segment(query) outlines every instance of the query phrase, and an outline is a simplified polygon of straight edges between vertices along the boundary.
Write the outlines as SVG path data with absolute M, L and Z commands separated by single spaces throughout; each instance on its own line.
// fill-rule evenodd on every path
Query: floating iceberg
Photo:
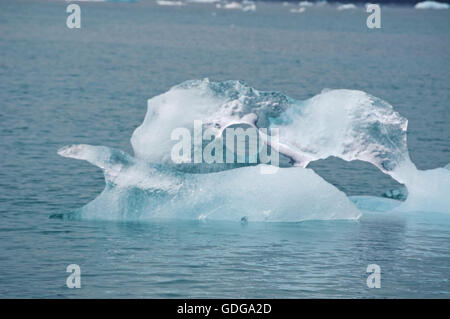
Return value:
M 226 3 L 222 5 L 223 4 L 216 4 L 216 8 L 220 9 L 235 10 L 241 10 L 245 12 L 252 11 L 256 11 L 256 5 L 253 1 L 245 0 L 242 3 L 233 1 L 233 2 Z
M 242 8 L 242 11 L 247 12 L 252 11 L 256 11 L 256 5 L 254 4 L 250 4 L 252 5 L 247 5 Z
M 234 2 L 226 3 L 222 6 L 224 9 L 228 9 L 230 10 L 235 9 L 239 9 L 239 10 L 243 9 L 243 7 L 241 3 L 233 1 Z
M 184 4 L 184 3 L 180 1 L 176 1 L 170 0 L 172 1 L 166 0 L 157 0 L 156 3 L 160 6 L 183 6 Z
M 78 0 L 75 2 L 126 2 L 130 3 L 137 2 L 137 0 Z
M 300 3 L 299 1 L 299 6 L 306 7 L 310 7 L 314 6 L 314 3 L 313 2 L 305 1 L 301 1 Z
M 248 0 L 245 0 L 241 3 L 243 3 L 243 7 L 242 10 L 245 12 L 252 11 L 256 11 L 256 3 L 252 1 Z
M 221 1 L 219 0 L 185 0 L 188 2 L 192 3 L 207 4 L 216 3 Z
M 433 1 L 424 1 L 416 4 L 415 7 L 417 9 L 449 9 L 449 7 L 450 7 L 448 3 L 444 3 Z
M 298 8 L 294 8 L 290 9 L 290 12 L 293 13 L 301 13 L 305 12 L 305 7 L 302 7 Z
M 97 219 L 138 219 L 159 218 L 245 220 L 254 221 L 299 221 L 311 219 L 356 219 L 361 215 L 353 202 L 369 202 L 361 199 L 351 201 L 343 193 L 306 167 L 310 162 L 334 156 L 347 161 L 358 160 L 369 162 L 407 187 L 402 193 L 408 198 L 403 202 L 386 198 L 379 200 L 389 204 L 382 207 L 402 211 L 421 211 L 450 212 L 450 172 L 449 167 L 423 171 L 417 169 L 410 159 L 406 141 L 407 120 L 395 111 L 389 103 L 363 92 L 352 90 L 329 90 L 304 101 L 299 101 L 277 92 L 263 92 L 252 88 L 241 81 L 212 82 L 207 79 L 189 81 L 173 87 L 167 92 L 148 100 L 147 113 L 143 122 L 134 132 L 131 138 L 134 155 L 102 146 L 74 145 L 62 148 L 58 152 L 61 156 L 85 160 L 101 168 L 105 174 L 106 187 L 99 197 L 69 216 L 76 218 Z M 210 164 L 204 161 L 175 164 L 171 156 L 175 143 L 171 132 L 182 127 L 195 136 L 195 123 L 199 119 L 203 127 L 211 132 L 219 141 L 228 127 L 254 127 L 262 137 L 268 129 L 279 129 L 273 135 L 275 139 L 266 140 L 270 150 L 282 158 L 281 166 L 275 174 L 260 174 L 261 162 L 250 164 Z M 386 197 L 396 198 L 397 191 Z M 190 144 L 195 153 L 196 146 Z M 378 203 L 370 198 L 370 203 Z
M 342 10 L 350 10 L 358 8 L 354 4 L 350 3 L 351 4 L 342 4 L 337 7 L 337 10 L 341 11 Z

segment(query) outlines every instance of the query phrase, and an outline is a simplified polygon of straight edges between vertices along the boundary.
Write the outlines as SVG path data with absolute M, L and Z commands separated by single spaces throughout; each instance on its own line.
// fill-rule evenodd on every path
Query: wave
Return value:
M 147 113 L 143 122 L 133 133 L 131 139 L 134 155 L 102 146 L 74 145 L 62 148 L 57 152 L 63 156 L 88 161 L 104 170 L 106 187 L 100 196 L 72 214 L 81 218 L 119 219 L 178 218 L 273 221 L 298 221 L 312 219 L 357 219 L 361 214 L 352 201 L 339 190 L 325 181 L 312 170 L 307 168 L 309 163 L 332 156 L 348 161 L 358 160 L 368 162 L 406 186 L 407 190 L 401 193 L 407 199 L 395 206 L 395 210 L 449 212 L 450 171 L 448 167 L 423 171 L 417 169 L 410 159 L 407 146 L 407 120 L 394 110 L 390 104 L 363 91 L 349 90 L 327 90 L 305 101 L 296 100 L 278 92 L 263 92 L 250 87 L 242 81 L 213 82 L 205 79 L 189 81 L 173 87 L 167 92 L 148 100 Z M 276 174 L 261 174 L 260 168 L 266 167 L 260 159 L 255 163 L 208 164 L 204 161 L 177 164 L 172 161 L 171 153 L 176 142 L 172 138 L 173 129 L 184 128 L 195 136 L 194 122 L 199 120 L 203 123 L 202 129 L 211 131 L 217 140 L 223 139 L 228 127 L 254 127 L 267 143 L 271 153 L 278 154 L 282 160 Z M 279 129 L 267 136 L 267 130 Z M 190 144 L 194 153 L 197 146 Z

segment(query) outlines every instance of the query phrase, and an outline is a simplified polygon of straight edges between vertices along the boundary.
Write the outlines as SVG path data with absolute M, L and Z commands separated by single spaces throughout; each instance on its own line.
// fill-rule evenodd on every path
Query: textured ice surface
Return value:
M 450 212 L 450 170 L 443 168 L 437 168 L 435 169 L 427 170 L 423 171 L 419 170 L 411 170 L 404 174 L 406 176 L 405 183 L 408 190 L 408 196 L 405 202 L 397 208 L 400 210 L 407 211 L 420 211 L 443 212 Z
M 192 128 L 195 120 L 202 120 L 206 128 L 212 127 L 217 128 L 219 136 L 226 127 L 239 123 L 262 128 L 280 128 L 280 143 L 272 146 L 294 161 L 295 165 L 305 167 L 310 161 L 335 156 L 347 160 L 357 159 L 370 162 L 384 171 L 391 171 L 404 162 L 409 163 L 406 139 L 407 120 L 394 111 L 391 105 L 362 91 L 346 90 L 332 90 L 324 92 L 306 101 L 297 101 L 277 92 L 262 92 L 254 89 L 239 81 L 211 82 L 206 79 L 185 82 L 172 88 L 168 92 L 148 100 L 148 109 L 144 122 L 134 132 L 131 141 L 136 157 L 152 162 L 170 162 L 171 150 L 176 142 L 171 140 L 171 133 L 174 128 L 181 127 Z
M 408 195 L 408 191 L 406 187 L 400 187 L 402 188 L 392 189 L 388 190 L 382 194 L 383 197 L 393 199 L 402 200 L 406 200 L 406 199 Z
M 361 213 L 343 193 L 325 181 L 312 170 L 299 167 L 281 169 L 275 174 L 261 175 L 258 167 L 246 167 L 206 174 L 196 174 L 184 173 L 159 167 L 133 158 L 123 152 L 101 146 L 76 145 L 63 148 L 58 152 L 62 156 L 85 160 L 104 169 L 107 186 L 100 196 L 79 210 L 73 213 L 72 217 L 90 219 L 131 220 L 157 218 L 233 220 L 239 221 L 243 218 L 249 221 L 299 221 L 311 219 L 357 219 Z
M 397 207 L 401 205 L 401 201 L 386 198 L 382 198 L 373 196 L 350 196 L 349 198 L 357 207 L 359 209 L 364 212 L 364 211 L 377 212 L 387 212 L 395 210 Z
M 359 217 L 359 212 L 344 194 L 305 167 L 312 161 L 333 156 L 349 161 L 358 160 L 369 162 L 407 187 L 407 200 L 394 206 L 396 210 L 449 212 L 450 170 L 442 168 L 420 172 L 410 160 L 406 140 L 407 120 L 396 112 L 390 104 L 364 92 L 352 90 L 328 90 L 306 101 L 298 101 L 277 92 L 264 92 L 254 89 L 239 81 L 212 82 L 206 79 L 188 81 L 174 87 L 165 93 L 149 99 L 147 113 L 143 122 L 134 132 L 131 139 L 134 156 L 102 146 L 76 145 L 63 148 L 58 153 L 63 156 L 86 160 L 104 169 L 107 186 L 102 194 L 78 212 L 79 217 L 111 219 L 125 218 L 138 219 L 155 217 L 227 219 L 238 220 L 245 216 L 249 220 L 294 221 L 309 219 L 353 219 Z M 204 129 L 214 128 L 219 139 L 227 127 L 246 125 L 260 130 L 276 128 L 278 141 L 269 141 L 271 149 L 280 153 L 286 167 L 273 175 L 262 176 L 258 167 L 236 165 L 215 166 L 206 163 L 176 164 L 171 159 L 172 147 L 179 142 L 170 138 L 175 128 L 186 128 L 193 132 L 194 121 L 202 120 Z

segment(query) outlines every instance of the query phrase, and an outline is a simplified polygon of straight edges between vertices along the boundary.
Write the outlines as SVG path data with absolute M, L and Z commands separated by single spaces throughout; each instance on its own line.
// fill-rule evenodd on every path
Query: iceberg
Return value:
M 314 3 L 313 2 L 305 1 L 301 1 L 300 3 L 299 1 L 299 6 L 306 7 L 310 7 L 314 6 Z
M 180 1 L 168 0 L 157 0 L 156 3 L 160 6 L 183 6 L 184 4 L 184 3 Z
M 342 4 L 337 7 L 337 10 L 341 11 L 342 10 L 350 10 L 358 8 L 356 7 L 357 6 L 351 3 L 347 4 Z
M 243 8 L 242 4 L 238 2 L 232 1 L 234 2 L 226 3 L 223 5 L 224 10 L 225 9 L 230 9 L 228 10 L 237 9 L 242 10 Z
M 244 0 L 242 3 L 234 1 L 223 4 L 216 4 L 216 8 L 220 9 L 235 10 L 240 10 L 246 12 L 252 11 L 256 11 L 256 6 L 255 2 L 248 0 Z
M 247 0 L 245 0 L 242 2 L 243 6 L 242 10 L 245 12 L 254 11 L 256 11 L 256 3 L 253 1 Z
M 444 3 L 433 1 L 422 1 L 424 2 L 420 2 L 415 5 L 415 9 L 449 9 L 450 5 L 448 3 Z
M 302 7 L 298 8 L 294 8 L 290 9 L 290 12 L 293 13 L 301 13 L 305 12 L 305 7 Z
M 208 4 L 220 2 L 220 0 L 186 0 L 187 2 L 201 4 Z
M 309 99 L 302 101 L 293 99 L 281 93 L 259 91 L 240 81 L 215 82 L 206 79 L 187 81 L 173 87 L 165 93 L 149 99 L 144 122 L 132 133 L 131 141 L 134 155 L 103 146 L 77 145 L 63 147 L 57 153 L 62 156 L 87 161 L 103 169 L 106 185 L 104 191 L 94 200 L 69 216 L 88 219 L 144 219 L 153 218 L 208 219 L 261 221 L 299 221 L 315 219 L 358 219 L 361 213 L 354 203 L 369 202 L 365 200 L 351 200 L 343 193 L 307 167 L 311 162 L 333 156 L 348 161 L 358 160 L 370 163 L 405 186 L 405 190 L 388 192 L 379 202 L 393 210 L 408 211 L 450 212 L 450 166 L 428 170 L 418 170 L 410 158 L 407 145 L 407 120 L 394 110 L 389 103 L 362 91 L 342 89 L 327 90 Z M 211 138 L 222 140 L 228 128 L 239 127 L 254 128 L 273 153 L 280 155 L 280 166 L 274 174 L 261 174 L 260 167 L 266 167 L 259 157 L 255 163 L 213 163 L 191 160 L 181 163 L 173 161 L 172 152 L 177 142 L 171 133 L 181 127 L 190 135 L 196 136 L 195 123 L 200 120 L 203 130 L 212 133 Z M 188 144 L 195 156 L 196 150 L 204 151 L 205 144 Z
M 78 0 L 75 2 L 131 2 L 129 3 L 133 2 L 137 2 L 137 0 Z

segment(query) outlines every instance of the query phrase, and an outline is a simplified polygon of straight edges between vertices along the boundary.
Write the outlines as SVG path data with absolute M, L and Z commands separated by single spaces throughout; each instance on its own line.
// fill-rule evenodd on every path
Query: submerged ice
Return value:
M 298 221 L 312 219 L 356 219 L 361 215 L 357 207 L 343 193 L 306 167 L 310 162 L 333 156 L 349 161 L 358 160 L 369 162 L 407 187 L 405 202 L 389 206 L 396 210 L 407 210 L 449 212 L 450 171 L 446 168 L 423 171 L 418 170 L 410 159 L 406 142 L 407 120 L 395 111 L 389 103 L 363 92 L 352 90 L 328 90 L 306 101 L 298 101 L 277 92 L 261 92 L 239 81 L 212 82 L 206 79 L 185 82 L 172 88 L 167 92 L 148 100 L 147 113 L 143 122 L 134 132 L 131 139 L 134 155 L 102 146 L 78 145 L 67 146 L 57 151 L 62 156 L 86 160 L 104 171 L 106 188 L 95 200 L 73 213 L 73 217 L 101 219 L 135 219 L 158 218 L 239 220 L 260 221 Z M 262 175 L 257 165 L 213 165 L 203 162 L 199 163 L 175 164 L 171 159 L 171 150 L 176 142 L 170 136 L 175 128 L 194 129 L 194 121 L 201 120 L 205 129 L 214 129 L 216 139 L 221 139 L 226 128 L 237 126 L 256 128 L 263 137 L 267 129 L 278 128 L 275 142 L 265 136 L 268 146 L 282 158 L 281 166 L 275 174 Z M 377 202 L 371 199 L 369 205 Z

